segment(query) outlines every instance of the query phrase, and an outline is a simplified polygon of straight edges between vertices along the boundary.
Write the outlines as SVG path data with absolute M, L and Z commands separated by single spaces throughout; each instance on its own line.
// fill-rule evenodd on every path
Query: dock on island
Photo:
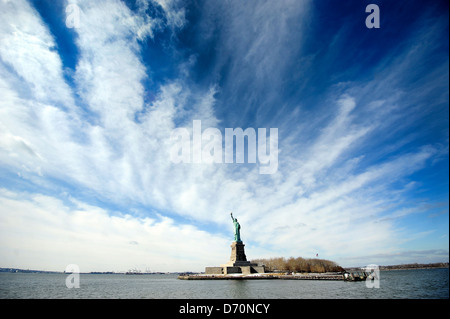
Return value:
M 178 276 L 178 279 L 187 280 L 268 280 L 272 279 L 291 280 L 344 280 L 344 277 L 342 273 L 297 273 L 293 274 L 277 273 L 254 273 L 250 274 L 185 274 L 187 275 L 182 274 Z

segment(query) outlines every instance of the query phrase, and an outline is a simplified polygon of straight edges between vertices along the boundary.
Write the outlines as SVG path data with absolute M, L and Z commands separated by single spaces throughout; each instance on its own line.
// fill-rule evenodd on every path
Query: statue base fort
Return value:
M 234 241 L 231 245 L 231 256 L 229 262 L 218 267 L 205 267 L 205 274 L 240 274 L 261 273 L 265 272 L 264 266 L 260 266 L 257 264 L 247 261 L 245 253 L 244 246 L 245 246 L 242 241 Z

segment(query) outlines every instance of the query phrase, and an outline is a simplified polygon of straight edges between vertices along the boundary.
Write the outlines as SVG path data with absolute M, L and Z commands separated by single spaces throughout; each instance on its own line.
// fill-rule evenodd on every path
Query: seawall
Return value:
M 261 273 L 257 274 L 230 274 L 226 275 L 216 274 L 198 274 L 182 275 L 178 276 L 178 279 L 187 280 L 266 280 L 270 279 L 293 280 L 344 280 L 343 274 L 333 273 L 318 273 L 296 274 L 292 274 L 288 275 L 280 273 Z

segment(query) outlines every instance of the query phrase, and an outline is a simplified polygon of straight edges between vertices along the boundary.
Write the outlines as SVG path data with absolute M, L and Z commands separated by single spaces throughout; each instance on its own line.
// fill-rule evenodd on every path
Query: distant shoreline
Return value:
M 404 270 L 425 269 L 432 269 L 445 268 L 449 268 L 449 263 L 447 262 L 445 263 L 438 263 L 418 264 L 419 263 L 409 264 L 390 265 L 384 266 L 379 266 L 379 270 L 387 271 L 396 270 Z M 357 270 L 362 268 L 364 267 L 347 267 L 346 270 Z
M 395 265 L 379 266 L 379 270 L 385 271 L 402 270 L 427 269 L 449 268 L 449 262 L 444 263 L 436 263 L 420 264 L 416 263 L 412 264 L 403 264 Z M 176 275 L 185 274 L 198 274 L 198 272 L 142 272 L 138 273 L 105 271 L 106 272 L 91 271 L 93 272 L 83 272 L 80 274 L 112 274 L 143 275 L 151 275 L 172 274 Z M 59 272 L 57 271 L 35 270 L 28 269 L 12 268 L 0 268 L 0 273 L 45 273 L 64 274 L 64 271 Z M 358 267 L 343 267 L 346 271 L 350 271 L 361 270 L 364 266 Z
M 100 274 L 105 275 L 109 274 L 116 275 L 152 275 L 171 274 L 178 275 L 184 273 L 194 274 L 192 272 L 128 272 L 120 271 L 122 272 L 107 271 L 103 272 L 95 271 L 90 272 L 80 272 L 80 274 L 90 274 L 95 275 Z M 60 274 L 65 274 L 65 271 L 57 271 L 35 270 L 31 269 L 9 268 L 0 268 L 0 273 L 37 273 Z M 68 271 L 67 274 L 71 274 Z

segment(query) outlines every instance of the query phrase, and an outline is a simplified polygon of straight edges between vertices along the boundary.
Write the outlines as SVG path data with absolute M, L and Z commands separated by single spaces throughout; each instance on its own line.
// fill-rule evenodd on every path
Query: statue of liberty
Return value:
M 240 225 L 237 219 L 232 217 L 234 216 L 232 214 L 231 212 L 230 214 L 234 224 L 234 233 L 235 241 L 237 242 L 241 242 L 240 233 Z

